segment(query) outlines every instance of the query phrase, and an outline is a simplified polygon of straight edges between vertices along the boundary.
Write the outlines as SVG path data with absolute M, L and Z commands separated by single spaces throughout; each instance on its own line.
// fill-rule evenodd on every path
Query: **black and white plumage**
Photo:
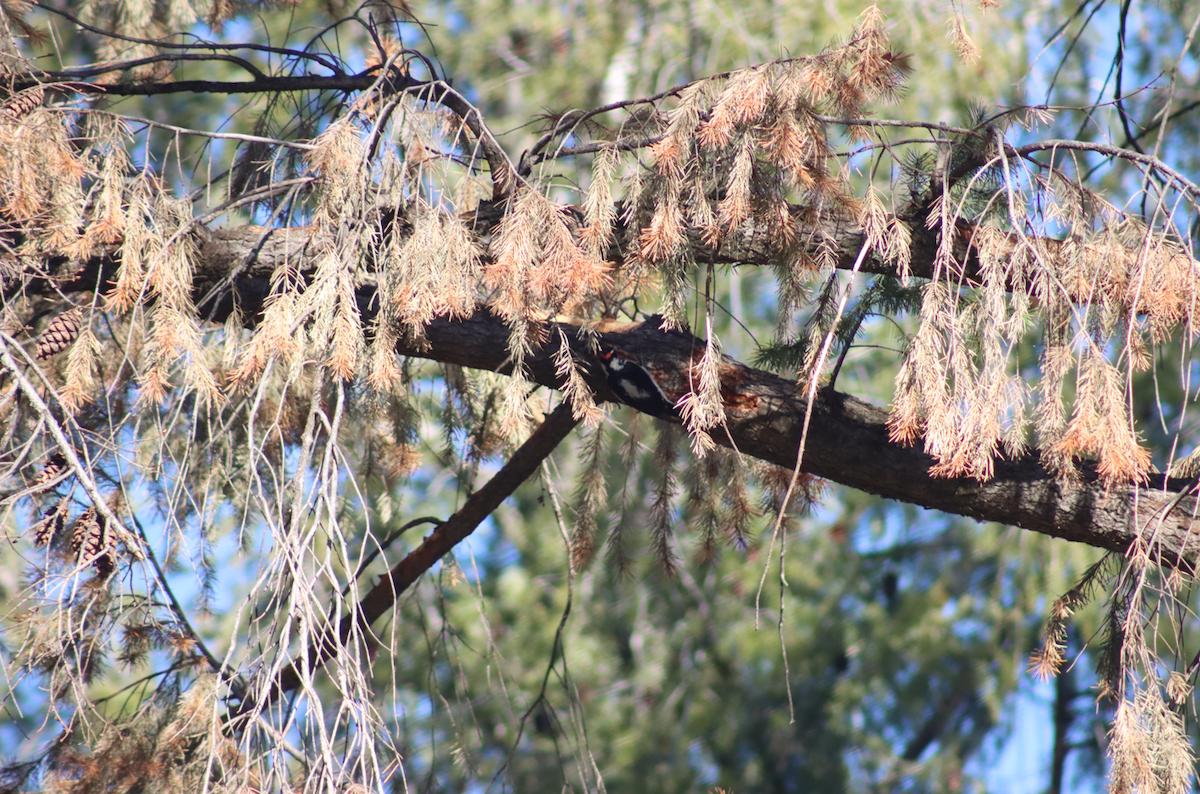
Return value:
M 605 369 L 608 385 L 616 397 L 622 402 L 642 412 L 661 419 L 678 418 L 680 414 L 673 402 L 668 398 L 651 373 L 637 362 L 621 354 L 615 348 L 601 347 L 599 358 Z

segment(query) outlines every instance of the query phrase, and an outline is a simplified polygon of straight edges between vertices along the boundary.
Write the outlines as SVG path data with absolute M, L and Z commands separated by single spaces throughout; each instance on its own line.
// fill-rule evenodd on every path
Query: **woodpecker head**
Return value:
M 597 357 L 607 373 L 614 368 L 622 368 L 629 359 L 629 356 L 619 354 L 618 349 L 614 346 L 608 345 L 601 343 L 598 350 Z

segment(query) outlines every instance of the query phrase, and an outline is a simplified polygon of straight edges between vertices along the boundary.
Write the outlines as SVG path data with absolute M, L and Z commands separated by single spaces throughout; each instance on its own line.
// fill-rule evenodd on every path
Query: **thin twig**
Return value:
M 125 544 L 131 555 L 140 560 L 144 558 L 144 553 L 137 539 L 122 523 L 102 496 L 88 467 L 84 465 L 60 424 L 54 417 L 49 405 L 43 400 L 38 390 L 16 363 L 9 351 L 9 345 L 25 351 L 8 333 L 0 331 L 0 361 L 14 378 L 18 386 L 42 416 L 46 417 L 46 424 L 57 445 L 94 506 Z
M 337 654 L 354 632 L 368 627 L 391 608 L 399 597 L 437 562 L 468 536 L 510 495 L 535 472 L 540 464 L 577 425 L 569 403 L 563 402 L 551 413 L 492 479 L 467 499 L 460 510 L 440 525 L 415 549 L 402 560 L 361 600 L 352 613 L 342 619 L 335 637 L 328 634 L 314 638 L 306 660 L 297 660 L 286 666 L 258 699 L 246 699 L 236 711 L 239 716 L 268 705 L 300 685 L 302 668 L 316 669 Z

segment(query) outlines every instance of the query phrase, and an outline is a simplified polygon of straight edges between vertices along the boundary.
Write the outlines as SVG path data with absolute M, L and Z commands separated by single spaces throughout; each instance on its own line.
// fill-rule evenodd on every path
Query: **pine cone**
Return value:
M 74 308 L 60 315 L 51 322 L 40 336 L 35 349 L 35 359 L 44 360 L 68 348 L 78 336 L 82 325 L 82 309 Z
M 107 519 L 99 516 L 95 507 L 90 507 L 80 514 L 75 524 L 71 543 L 77 562 L 91 561 L 100 578 L 105 579 L 112 575 L 116 568 L 115 539 L 114 533 L 109 530 Z
M 43 104 L 45 92 L 43 85 L 37 85 L 16 93 L 6 99 L 0 107 L 5 115 L 15 121 L 27 115 Z
M 30 486 L 33 495 L 39 494 L 48 489 L 46 484 L 53 481 L 66 469 L 67 461 L 61 452 L 55 452 L 50 457 Z
M 78 560 L 87 560 L 98 554 L 104 541 L 104 530 L 95 507 L 89 507 L 78 516 L 74 524 L 71 542 L 71 548 Z
M 34 545 L 41 547 L 49 545 L 60 532 L 64 529 L 68 512 L 69 498 L 63 497 L 57 504 L 45 513 L 43 518 L 34 528 Z

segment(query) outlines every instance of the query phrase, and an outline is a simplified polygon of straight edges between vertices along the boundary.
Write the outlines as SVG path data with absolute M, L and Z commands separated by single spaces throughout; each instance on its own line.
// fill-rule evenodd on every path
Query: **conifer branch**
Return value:
M 932 477 L 928 473 L 935 461 L 921 450 L 888 441 L 887 412 L 844 394 L 822 394 L 817 432 L 805 454 L 805 469 L 810 473 L 892 499 L 983 520 L 996 521 L 1111 550 L 1124 551 L 1153 518 L 1157 555 L 1165 564 L 1190 564 L 1196 550 L 1188 542 L 1195 497 L 1180 495 L 1187 482 L 1157 475 L 1146 484 L 1110 492 L 1087 470 L 1083 483 L 1063 483 L 1032 457 L 996 461 L 994 477 L 986 482 Z M 280 267 L 306 262 L 314 242 L 311 230 L 276 230 L 264 241 L 259 227 L 243 227 L 202 233 L 193 289 L 200 296 L 242 267 L 230 290 L 197 307 L 201 315 L 223 323 L 237 305 L 242 317 L 253 324 L 270 292 L 271 276 Z M 726 360 L 737 383 L 723 383 L 729 432 L 717 427 L 711 432 L 718 444 L 735 443 L 740 452 L 790 468 L 794 464 L 804 403 L 793 382 Z M 401 354 L 503 373 L 510 364 L 509 327 L 499 318 L 482 309 L 466 319 L 436 318 L 417 339 L 396 343 Z M 653 361 L 657 368 L 685 379 L 696 339 L 647 327 L 629 337 L 608 340 Z M 113 279 L 117 267 L 111 256 L 96 258 L 67 283 L 41 279 L 25 283 L 25 293 L 91 291 Z M 562 386 L 553 358 L 553 343 L 531 353 L 525 363 L 531 380 L 556 389 Z M 910 274 L 932 276 L 937 243 L 919 229 L 912 236 Z M 866 234 L 848 223 L 828 229 L 841 244 L 838 267 L 863 244 Z M 746 264 L 769 264 L 769 255 L 743 242 L 729 242 L 722 257 Z M 356 294 L 366 322 L 374 318 L 375 288 L 361 284 Z M 862 269 L 867 272 L 892 272 L 896 266 L 868 259 Z M 974 268 L 968 249 L 963 270 L 945 277 L 969 278 Z M 612 399 L 603 382 L 592 381 L 601 399 Z M 569 339 L 575 340 L 577 328 L 561 326 Z
M 1150 539 L 1155 558 L 1162 564 L 1193 569 L 1199 548 L 1192 529 L 1197 511 L 1197 497 L 1185 493 L 1192 481 L 1155 474 L 1146 484 L 1106 489 L 1091 466 L 1083 465 L 1080 482 L 1063 482 L 1031 455 L 995 461 L 994 478 L 982 483 L 969 478 L 940 478 L 929 474 L 936 461 L 921 449 L 890 441 L 886 411 L 845 394 L 824 390 L 818 397 L 804 457 L 804 472 L 890 499 L 986 521 L 994 521 L 1122 553 L 1140 537 Z M 795 464 L 806 403 L 794 382 L 722 357 L 721 376 L 727 423 L 709 432 L 714 442 L 789 469 Z M 507 328 L 501 320 L 483 311 L 463 321 L 437 320 L 426 330 L 424 349 L 400 344 L 399 352 L 480 369 L 500 370 L 506 361 Z M 653 321 L 601 334 L 602 342 L 628 350 L 682 392 L 700 340 L 679 332 L 663 333 Z M 526 360 L 530 380 L 559 389 L 551 349 L 542 349 Z M 578 332 L 573 326 L 561 326 L 569 338 Z M 605 387 L 596 383 L 600 397 L 608 396 Z
M 508 196 L 520 181 L 516 169 L 491 131 L 484 123 L 481 112 L 447 81 L 415 79 L 409 72 L 395 69 L 382 76 L 376 66 L 357 74 L 312 75 L 308 74 L 282 76 L 264 75 L 243 59 L 227 55 L 165 54 L 139 59 L 60 71 L 44 71 L 14 75 L 11 79 L 10 94 L 49 83 L 60 90 L 107 96 L 153 96 L 171 94 L 267 94 L 298 92 L 364 92 L 379 89 L 384 97 L 407 92 L 426 102 L 440 105 L 454 114 L 474 137 L 490 169 L 493 182 L 493 200 L 500 200 Z M 79 81 L 114 72 L 122 72 L 151 64 L 193 61 L 231 61 L 253 72 L 253 79 L 242 81 L 196 80 L 130 82 L 95 84 Z
M 79 436 L 78 427 L 64 429 L 36 386 L 29 379 L 10 353 L 10 348 L 24 351 L 10 335 L 0 331 L 0 364 L 15 381 L 22 393 L 45 419 L 50 434 L 74 475 L 109 529 L 117 533 L 131 555 L 140 560 L 145 556 L 140 541 L 128 530 L 101 493 L 88 465 L 81 460 L 67 434 L 69 429 Z
M 337 637 L 313 638 L 306 666 L 294 662 L 283 669 L 276 680 L 259 700 L 245 700 L 238 709 L 238 714 L 245 714 L 256 708 L 271 704 L 281 695 L 297 688 L 301 684 L 302 669 L 315 670 L 346 646 L 347 641 L 356 630 L 367 631 L 372 623 L 393 607 L 399 597 L 436 563 L 467 537 L 523 483 L 537 472 L 542 463 L 578 424 L 569 403 L 564 402 L 555 409 L 486 484 L 468 498 L 461 509 L 437 527 L 423 542 L 396 565 L 364 596 L 352 613 L 341 620 Z
M 204 41 L 188 43 L 131 36 L 91 25 L 61 8 L 31 0 L 29 5 L 63 18 L 81 29 L 108 39 L 151 46 L 159 49 L 186 51 L 192 50 L 215 51 L 231 51 L 242 50 L 283 56 L 301 61 L 311 61 L 333 71 L 338 71 L 338 61 L 328 54 L 313 50 L 279 47 L 247 42 L 231 44 L 209 41 Z

